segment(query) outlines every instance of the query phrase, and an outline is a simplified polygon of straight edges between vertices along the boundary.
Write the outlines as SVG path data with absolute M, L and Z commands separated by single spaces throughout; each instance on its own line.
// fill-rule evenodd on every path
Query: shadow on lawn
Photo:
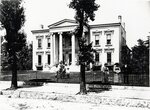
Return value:
M 112 87 L 110 83 L 104 83 L 101 81 L 94 81 L 87 83 L 87 87 L 88 91 L 86 92 L 91 92 L 100 93 L 105 91 L 109 91 L 113 88 Z
M 32 79 L 30 80 L 24 81 L 23 85 L 18 88 L 27 88 L 34 87 L 43 86 L 44 83 L 54 83 L 56 82 L 50 79 Z

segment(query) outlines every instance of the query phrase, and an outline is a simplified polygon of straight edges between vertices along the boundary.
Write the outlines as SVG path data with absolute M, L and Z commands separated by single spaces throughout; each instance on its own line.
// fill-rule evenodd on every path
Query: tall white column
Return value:
M 53 61 L 55 65 L 56 63 L 56 35 L 54 33 L 53 38 L 53 54 L 54 56 L 53 57 Z
M 72 35 L 72 65 L 75 65 L 75 35 Z
M 63 48 L 62 37 L 62 33 L 59 33 L 59 62 L 63 60 Z
M 54 56 L 53 43 L 53 34 L 50 34 L 51 42 L 51 66 L 55 65 L 54 64 Z

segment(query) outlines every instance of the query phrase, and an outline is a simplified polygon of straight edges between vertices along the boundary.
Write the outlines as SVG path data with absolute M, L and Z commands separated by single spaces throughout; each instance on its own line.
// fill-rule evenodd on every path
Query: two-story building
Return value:
M 53 66 L 57 64 L 61 61 L 66 64 L 70 66 L 71 71 L 79 71 L 78 60 L 78 51 L 79 51 L 77 38 L 72 34 L 78 24 L 73 20 L 65 19 L 58 22 L 52 24 L 48 26 L 48 29 L 32 30 L 33 38 L 33 70 L 41 69 L 42 70 L 51 70 Z M 126 46 L 126 33 L 121 21 L 117 23 L 101 24 L 91 25 L 90 24 L 88 29 L 84 28 L 84 35 L 85 35 L 87 39 L 87 43 L 93 42 L 93 48 L 97 50 L 97 53 L 94 55 L 95 59 L 95 65 L 103 66 L 106 62 L 108 66 L 112 66 L 116 63 L 121 63 L 121 56 L 122 56 L 121 52 L 122 46 Z

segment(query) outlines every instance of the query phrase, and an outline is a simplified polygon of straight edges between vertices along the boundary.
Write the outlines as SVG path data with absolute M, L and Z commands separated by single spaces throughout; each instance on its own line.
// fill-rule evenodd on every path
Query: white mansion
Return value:
M 61 61 L 70 66 L 71 71 L 76 71 L 76 69 L 79 69 L 78 63 L 78 52 L 79 48 L 78 47 L 78 43 L 77 39 L 72 33 L 78 25 L 74 20 L 65 19 L 58 22 L 52 24 L 48 26 L 48 29 L 34 30 L 32 30 L 33 38 L 33 70 L 41 69 L 44 70 L 50 70 L 54 65 L 59 63 Z M 120 15 L 120 22 L 116 23 L 103 24 L 89 25 L 89 29 L 84 29 L 84 35 L 85 35 L 87 39 L 87 43 L 93 42 L 93 48 L 97 50 L 97 53 L 93 56 L 95 56 L 95 65 L 102 65 L 102 66 L 106 63 L 109 65 L 113 65 L 116 63 L 121 63 L 121 47 L 126 45 L 126 32 L 123 25 L 122 26 L 121 17 Z

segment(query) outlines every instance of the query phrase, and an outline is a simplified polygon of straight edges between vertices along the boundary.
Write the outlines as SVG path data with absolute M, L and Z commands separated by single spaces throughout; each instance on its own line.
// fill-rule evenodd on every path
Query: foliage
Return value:
M 17 68 L 18 66 L 18 70 L 31 70 L 32 68 L 32 44 L 30 44 L 25 46 L 24 46 L 21 51 L 17 54 L 18 59 L 19 59 L 17 64 L 18 64 Z
M 74 9 L 76 11 L 75 18 L 77 21 L 83 21 L 84 23 L 84 25 L 86 25 L 89 19 L 93 21 L 94 21 L 95 16 L 94 11 L 97 11 L 99 6 L 99 5 L 95 3 L 95 0 L 72 0 L 70 3 L 69 7 Z
M 17 59 L 17 70 L 31 70 L 32 68 L 32 44 L 26 44 L 20 51 L 16 53 L 18 61 Z M 8 61 L 9 57 L 5 47 L 6 47 L 5 44 L 7 43 L 3 43 L 1 46 L 1 54 L 2 52 L 1 60 L 2 58 L 1 63 L 2 67 L 2 71 L 9 70 L 11 70 L 11 66 Z
M 131 59 L 131 54 L 130 56 L 131 50 L 127 47 L 129 46 L 122 46 L 122 48 L 121 55 L 122 53 L 121 58 L 123 66 L 124 65 L 128 65 L 129 64 Z
M 138 41 L 138 45 L 136 45 L 133 47 L 132 48 L 132 57 L 131 62 L 132 72 L 136 74 L 143 74 L 147 73 L 148 75 L 149 61 L 149 45 L 148 40 L 146 41 L 144 41 L 140 39 Z
M 10 70 L 11 68 L 11 66 L 8 62 L 8 57 L 9 57 L 6 50 L 6 44 L 7 43 L 3 42 L 3 40 L 1 40 L 1 68 L 2 72 L 4 70 Z M 3 36 L 0 37 L 3 38 Z
M 11 88 L 17 88 L 17 56 L 18 52 L 25 46 L 26 42 L 26 37 L 22 31 L 21 32 L 21 28 L 24 24 L 25 20 L 24 12 L 24 8 L 21 5 L 21 0 L 2 0 L 2 1 L 0 5 L 0 21 L 3 28 L 5 28 L 6 32 L 5 38 L 6 42 L 5 44 L 6 50 L 8 54 L 8 62 L 11 66 L 12 72 L 12 77 Z
M 87 65 L 91 63 L 94 63 L 94 57 L 93 53 L 95 52 L 96 54 L 96 52 L 92 47 L 92 43 L 88 44 L 87 45 L 86 40 L 81 40 L 82 43 L 81 44 L 79 54 L 80 59 L 79 64 L 81 64 L 82 63 Z

